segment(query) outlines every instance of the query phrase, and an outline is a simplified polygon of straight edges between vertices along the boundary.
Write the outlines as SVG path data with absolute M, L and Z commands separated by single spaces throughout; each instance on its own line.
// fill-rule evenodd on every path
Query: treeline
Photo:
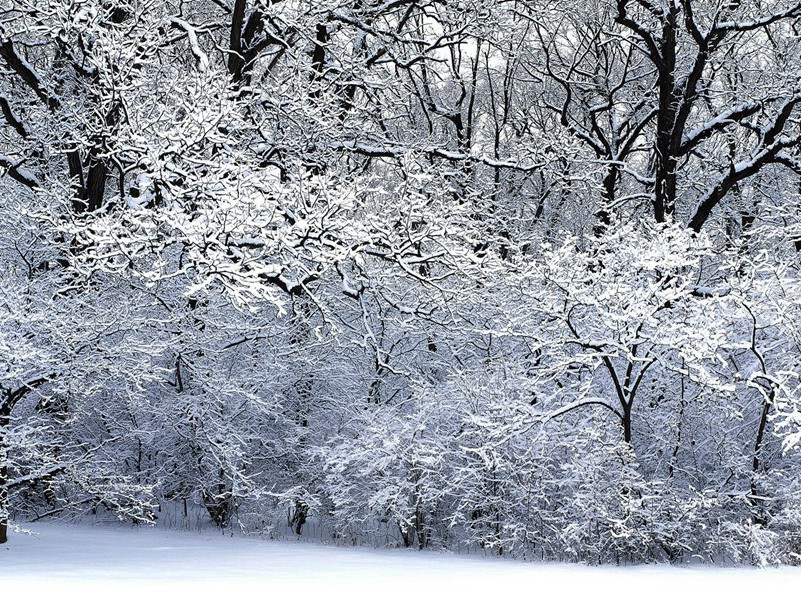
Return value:
M 303 535 L 310 528 L 344 542 L 429 547 L 476 547 L 520 557 L 605 562 L 724 560 L 762 564 L 795 563 L 801 551 L 801 253 L 801 83 L 799 79 L 801 3 L 646 0 L 408 1 L 202 0 L 0 0 L 0 524 L 1 543 L 11 520 L 110 513 L 139 524 L 153 522 L 165 505 L 195 506 L 220 528 Z

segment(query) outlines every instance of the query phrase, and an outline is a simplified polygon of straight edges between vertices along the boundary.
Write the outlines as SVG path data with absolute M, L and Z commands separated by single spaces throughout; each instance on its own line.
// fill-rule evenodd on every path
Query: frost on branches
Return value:
M 801 86 L 801 2 L 616 1 L 600 7 L 588 0 L 335 2 L 243 0 L 0 0 L 0 544 L 14 520 L 77 516 L 187 526 L 206 521 L 219 528 L 413 548 L 480 548 L 492 553 L 595 563 L 706 560 L 795 564 L 801 554 Z

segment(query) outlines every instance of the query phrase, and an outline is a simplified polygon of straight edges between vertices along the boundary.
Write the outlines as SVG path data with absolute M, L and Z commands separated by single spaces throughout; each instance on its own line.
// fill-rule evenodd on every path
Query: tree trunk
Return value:
M 630 408 L 626 408 L 628 409 L 624 409 L 622 421 L 624 436 L 624 441 L 630 445 L 632 440 L 632 417 Z
M 596 213 L 596 222 L 594 226 L 593 232 L 597 237 L 603 234 L 611 223 L 612 212 L 616 196 L 616 188 L 619 177 L 620 171 L 618 166 L 611 164 L 608 168 L 607 172 L 603 180 L 603 192 L 601 200 L 601 205 Z
M 656 164 L 654 194 L 654 215 L 656 222 L 664 222 L 674 211 L 677 186 L 676 178 L 677 162 L 675 143 L 676 131 L 676 119 L 679 102 L 677 95 L 675 75 L 676 68 L 677 24 L 678 13 L 674 7 L 665 14 L 662 29 L 662 39 L 660 47 L 661 62 L 658 66 L 658 78 L 659 110 L 657 116 L 657 125 L 655 151 Z
M 212 490 L 204 489 L 202 494 L 205 507 L 211 519 L 219 528 L 223 529 L 229 524 L 233 510 L 233 499 L 232 490 L 227 481 L 227 476 L 224 469 L 221 468 L 218 477 L 218 483 L 214 485 Z
M 245 64 L 244 58 L 242 54 L 242 35 L 246 6 L 246 0 L 236 0 L 232 16 L 229 47 L 230 47 L 230 52 L 228 56 L 228 70 L 236 84 L 241 83 L 243 76 L 243 71 Z
M 9 423 L 10 406 L 4 405 L 0 405 L 0 544 L 6 543 L 8 539 L 9 511 L 8 474 L 8 459 L 7 436 L 7 430 Z
M 762 450 L 768 417 L 771 405 L 775 398 L 775 390 L 771 387 L 766 398 L 763 399 L 760 417 L 756 439 L 754 445 L 752 459 L 752 470 L 750 488 L 750 503 L 754 510 L 754 521 L 758 524 L 764 526 L 767 524 L 767 520 L 762 501 L 758 499 L 759 495 L 757 487 L 757 479 L 761 464 L 761 458 Z

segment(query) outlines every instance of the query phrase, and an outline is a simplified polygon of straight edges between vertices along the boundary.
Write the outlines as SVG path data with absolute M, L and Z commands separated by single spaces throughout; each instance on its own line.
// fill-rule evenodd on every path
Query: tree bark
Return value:
M 242 36 L 246 6 L 246 0 L 236 0 L 233 12 L 232 19 L 229 44 L 230 52 L 228 58 L 228 70 L 236 84 L 241 84 L 245 62 L 242 52 Z
M 757 478 L 761 463 L 761 457 L 767 423 L 771 405 L 775 398 L 775 390 L 772 386 L 763 401 L 760 413 L 760 417 L 756 439 L 754 445 L 752 459 L 752 470 L 750 488 L 750 502 L 755 511 L 754 519 L 756 523 L 764 526 L 768 523 L 764 511 L 763 503 L 758 499 Z
M 9 511 L 8 468 L 7 432 L 9 423 L 10 405 L 5 398 L 0 406 L 0 544 L 6 543 L 8 539 Z
M 662 42 L 660 46 L 660 54 L 661 62 L 658 66 L 658 78 L 659 108 L 657 116 L 657 125 L 655 154 L 656 164 L 654 199 L 654 217 L 657 222 L 664 222 L 668 216 L 672 214 L 675 203 L 677 186 L 676 182 L 677 154 L 674 144 L 677 112 L 679 101 L 676 93 L 675 70 L 676 72 L 677 14 L 676 8 L 672 8 L 665 14 L 662 30 Z

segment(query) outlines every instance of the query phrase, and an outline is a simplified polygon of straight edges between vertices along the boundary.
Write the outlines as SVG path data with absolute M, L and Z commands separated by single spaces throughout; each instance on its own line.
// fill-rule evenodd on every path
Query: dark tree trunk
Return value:
M 755 511 L 754 520 L 756 523 L 764 526 L 767 522 L 764 509 L 762 502 L 758 498 L 758 492 L 756 480 L 761 464 L 761 457 L 767 423 L 771 405 L 775 397 L 775 391 L 772 387 L 767 396 L 763 401 L 756 439 L 754 444 L 752 462 L 752 471 L 750 487 L 750 502 Z
M 677 14 L 675 8 L 669 11 L 665 18 L 662 29 L 661 62 L 658 66 L 658 80 L 659 108 L 657 116 L 657 123 L 655 155 L 656 165 L 654 193 L 654 217 L 657 222 L 664 222 L 667 217 L 673 214 L 676 197 L 676 188 L 677 150 L 674 143 L 677 113 L 680 101 L 677 95 L 675 76 L 676 65 L 677 23 Z
M 213 486 L 211 490 L 207 489 L 203 490 L 203 497 L 204 505 L 212 521 L 220 528 L 224 528 L 229 524 L 234 508 L 234 501 L 231 487 L 228 482 L 228 477 L 224 469 L 220 468 L 218 476 L 217 483 Z
M 623 427 L 624 439 L 625 442 L 630 445 L 632 440 L 632 417 L 630 409 L 625 409 L 623 413 L 622 423 Z
M 236 0 L 233 12 L 230 35 L 230 52 L 228 58 L 228 70 L 232 77 L 234 82 L 238 84 L 242 81 L 245 64 L 242 45 L 242 35 L 244 24 L 244 20 L 246 5 L 246 0 Z
M 308 506 L 303 502 L 296 499 L 294 511 L 290 520 L 290 524 L 293 528 L 294 533 L 301 536 L 303 527 L 307 521 L 308 511 Z
M 593 230 L 595 235 L 599 236 L 603 234 L 611 223 L 612 209 L 616 196 L 616 188 L 620 173 L 620 168 L 616 165 L 610 165 L 603 180 L 603 193 L 600 207 L 596 213 L 596 223 Z
M 8 459 L 7 436 L 7 429 L 9 424 L 10 408 L 10 404 L 3 398 L 3 403 L 0 407 L 0 544 L 6 543 L 8 539 L 9 500 L 8 487 Z

